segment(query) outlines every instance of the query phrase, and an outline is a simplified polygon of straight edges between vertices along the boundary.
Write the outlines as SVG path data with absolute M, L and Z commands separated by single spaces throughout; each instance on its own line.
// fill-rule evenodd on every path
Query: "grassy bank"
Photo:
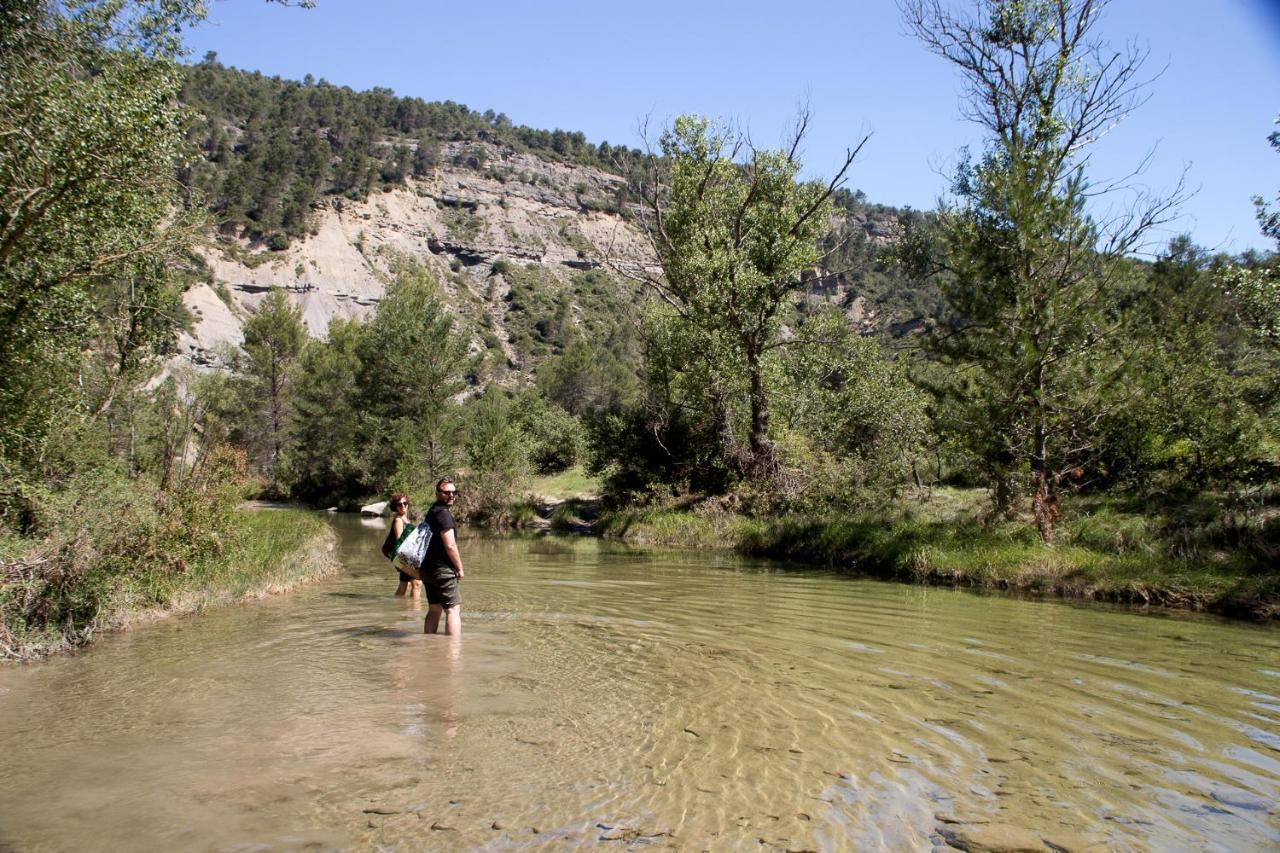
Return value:
M 847 570 L 881 578 L 1203 610 L 1256 619 L 1280 619 L 1280 569 L 1272 553 L 1275 519 L 1237 522 L 1196 504 L 1154 509 L 1113 502 L 1080 500 L 1071 508 L 1057 545 L 1042 545 L 1027 520 L 984 521 L 982 493 L 939 490 L 927 500 L 906 501 L 886 511 L 862 516 L 754 518 L 697 507 L 660 511 L 627 510 L 605 514 L 595 525 L 599 533 L 632 542 L 680 547 L 716 547 Z
M 103 631 L 120 630 L 137 623 L 284 591 L 307 581 L 332 573 L 338 566 L 332 554 L 334 532 L 320 515 L 296 510 L 239 510 L 232 511 L 213 536 L 204 536 L 196 553 L 180 553 L 167 538 L 174 532 L 133 526 L 139 519 L 121 519 L 114 542 L 103 541 L 94 530 L 51 539 L 37 546 L 12 540 L 2 543 L 0 570 L 0 657 L 18 659 L 37 657 L 83 645 Z M 139 546 L 149 542 L 151 552 Z

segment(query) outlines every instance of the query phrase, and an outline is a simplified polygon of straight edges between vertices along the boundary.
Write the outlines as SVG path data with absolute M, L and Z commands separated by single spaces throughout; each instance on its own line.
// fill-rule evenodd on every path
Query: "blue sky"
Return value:
M 518 124 L 583 131 L 590 140 L 639 146 L 638 121 L 648 114 L 656 126 L 685 111 L 729 118 L 748 128 L 757 144 L 776 145 L 804 99 L 815 115 L 804 158 L 812 176 L 831 174 L 847 146 L 872 133 L 849 182 L 875 202 L 931 209 L 949 184 L 945 176 L 962 144 L 980 145 L 981 136 L 959 116 L 960 81 L 953 69 L 907 36 L 893 0 L 793 0 L 777 2 L 701 0 L 632 2 L 556 0 L 470 4 L 403 0 L 317 0 L 316 9 L 303 10 L 252 0 L 215 0 L 208 21 L 187 37 L 194 59 L 213 49 L 224 64 L 298 80 L 307 73 L 360 90 L 380 85 L 401 94 L 504 112 Z M 1149 72 L 1165 71 L 1149 86 L 1149 101 L 1096 146 L 1090 175 L 1096 179 L 1126 176 L 1154 146 L 1152 164 L 1137 182 L 1156 191 L 1171 190 L 1184 170 L 1195 194 L 1182 208 L 1183 216 L 1157 238 L 1185 231 L 1210 250 L 1274 249 L 1258 231 L 1250 198 L 1257 193 L 1272 199 L 1280 189 L 1280 156 L 1266 144 L 1280 110 L 1280 0 L 1114 0 L 1099 28 L 1116 45 L 1131 40 L 1150 50 Z

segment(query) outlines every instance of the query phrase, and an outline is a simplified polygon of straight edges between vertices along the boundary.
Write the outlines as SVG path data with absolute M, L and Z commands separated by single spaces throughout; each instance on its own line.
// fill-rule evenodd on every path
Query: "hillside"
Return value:
M 649 253 L 644 236 L 626 213 L 633 200 L 628 188 L 642 152 L 586 143 L 581 134 L 513 127 L 503 116 L 475 113 L 460 105 L 396 98 L 384 90 L 358 93 L 312 81 L 296 83 L 228 69 L 208 61 L 193 67 L 185 96 L 199 115 L 192 132 L 206 156 L 185 177 L 212 214 L 216 233 L 202 253 L 208 267 L 206 281 L 191 288 L 184 298 L 196 321 L 179 342 L 180 354 L 201 366 L 220 364 L 240 341 L 242 322 L 271 288 L 281 288 L 300 307 L 309 333 L 322 337 L 334 317 L 362 317 L 379 302 L 392 264 L 413 257 L 434 275 L 476 353 L 485 353 L 483 381 L 515 382 L 574 335 L 627 343 L 643 293 L 610 272 L 609 260 L 645 260 Z M 812 271 L 810 294 L 796 310 L 836 303 L 866 332 L 908 332 L 930 313 L 929 291 L 920 292 L 876 259 L 897 229 L 900 210 L 868 204 L 859 194 L 842 193 L 836 241 L 826 269 Z
M 602 266 L 607 253 L 628 258 L 644 256 L 643 237 L 623 216 L 589 209 L 593 201 L 612 191 L 623 179 L 594 168 L 560 164 L 478 143 L 511 177 L 491 168 L 487 174 L 445 164 L 429 176 L 357 201 L 335 196 L 316 203 L 311 235 L 278 251 L 255 248 L 245 241 L 223 237 L 204 250 L 210 280 L 189 290 L 185 299 L 198 320 L 181 342 L 182 352 L 198 364 L 218 361 L 221 349 L 239 342 L 241 320 L 271 288 L 283 288 L 302 310 L 304 322 L 312 335 L 323 335 L 332 317 L 362 317 L 380 300 L 391 264 L 400 256 L 412 256 L 434 274 L 449 303 L 476 337 L 477 345 L 495 351 L 507 367 L 520 368 L 544 353 L 557 337 L 543 320 L 559 316 L 591 334 L 608 334 L 607 325 L 627 319 L 623 307 L 634 303 L 636 294 L 607 275 Z M 451 142 L 445 152 L 464 145 Z

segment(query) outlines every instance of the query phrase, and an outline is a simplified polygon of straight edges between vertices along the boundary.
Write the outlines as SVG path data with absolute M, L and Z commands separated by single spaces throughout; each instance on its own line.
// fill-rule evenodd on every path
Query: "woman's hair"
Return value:
M 398 503 L 403 501 L 407 507 L 409 500 L 408 495 L 398 492 L 392 494 L 389 499 L 389 506 L 393 507 Z

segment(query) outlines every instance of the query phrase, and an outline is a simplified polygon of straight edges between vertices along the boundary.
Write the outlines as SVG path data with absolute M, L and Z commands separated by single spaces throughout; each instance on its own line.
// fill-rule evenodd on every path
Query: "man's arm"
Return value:
M 443 532 L 441 535 L 442 542 L 445 552 L 453 566 L 457 577 L 460 579 L 464 577 L 464 573 L 462 561 L 457 546 L 454 530 L 450 529 Z

